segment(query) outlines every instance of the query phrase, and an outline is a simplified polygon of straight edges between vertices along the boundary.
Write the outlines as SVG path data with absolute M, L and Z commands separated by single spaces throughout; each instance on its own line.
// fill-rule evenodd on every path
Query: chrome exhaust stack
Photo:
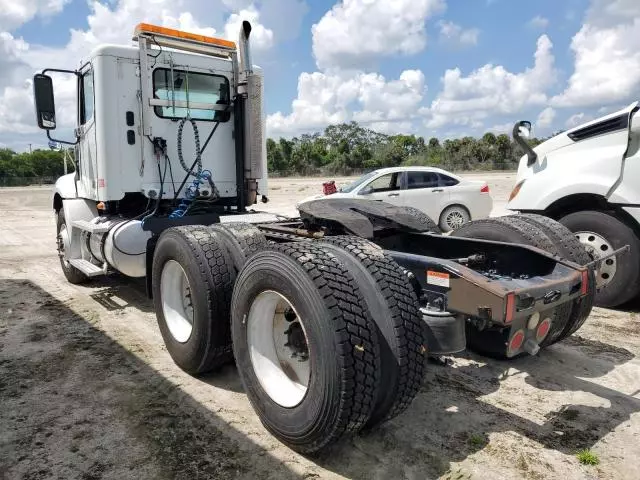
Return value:
M 246 99 L 245 124 L 245 162 L 244 166 L 246 186 L 246 204 L 251 205 L 257 202 L 258 180 L 263 178 L 264 172 L 263 164 L 266 157 L 265 132 L 263 118 L 263 77 L 261 73 L 254 72 L 251 55 L 249 40 L 252 29 L 251 24 L 247 21 L 243 21 L 238 42 L 240 57 L 239 63 L 240 75 L 240 80 L 239 84 L 244 86 Z

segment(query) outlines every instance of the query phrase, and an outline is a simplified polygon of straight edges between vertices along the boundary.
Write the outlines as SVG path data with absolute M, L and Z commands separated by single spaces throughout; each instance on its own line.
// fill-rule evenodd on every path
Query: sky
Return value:
M 242 19 L 252 22 L 253 61 L 264 69 L 268 136 L 289 137 L 322 130 L 326 125 L 354 120 L 368 127 L 388 134 L 403 133 L 442 138 L 509 132 L 517 120 L 532 120 L 536 136 L 546 136 L 618 110 L 640 99 L 640 0 L 539 0 L 535 2 L 516 2 L 512 0 L 55 0 L 0 0 L 0 146 L 20 151 L 47 145 L 45 132 L 36 128 L 31 81 L 33 74 L 45 68 L 75 69 L 94 47 L 102 43 L 130 44 L 134 26 L 141 21 L 236 40 Z M 56 108 L 62 131 L 70 132 L 75 118 L 75 85 L 67 79 L 55 77 Z

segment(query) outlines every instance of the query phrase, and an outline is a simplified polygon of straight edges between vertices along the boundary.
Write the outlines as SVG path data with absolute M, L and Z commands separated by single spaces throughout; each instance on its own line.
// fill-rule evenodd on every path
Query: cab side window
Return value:
M 93 71 L 92 68 L 82 76 L 80 82 L 80 125 L 84 125 L 93 118 L 94 110 L 94 94 Z

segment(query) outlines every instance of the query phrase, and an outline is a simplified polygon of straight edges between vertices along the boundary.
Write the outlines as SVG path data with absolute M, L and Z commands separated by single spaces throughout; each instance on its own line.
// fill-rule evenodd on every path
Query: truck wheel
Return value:
M 567 259 L 580 265 L 585 265 L 591 261 L 591 257 L 588 254 L 585 248 L 570 230 L 560 223 L 548 217 L 535 214 L 520 214 L 518 217 L 541 228 L 559 249 L 562 256 Z M 589 295 L 574 301 L 570 318 L 565 327 L 558 337 L 556 341 L 560 341 L 576 332 L 584 323 L 588 317 L 592 309 L 594 302 L 596 285 L 594 271 L 590 268 L 589 275 Z M 543 346 L 548 346 L 549 336 L 540 344 Z
M 235 274 L 230 256 L 216 233 L 202 226 L 182 226 L 167 229 L 160 236 L 154 253 L 152 273 L 153 300 L 159 327 L 169 354 L 177 365 L 190 374 L 199 374 L 219 367 L 232 359 L 232 351 L 230 337 L 230 304 Z
M 440 229 L 444 232 L 450 232 L 461 227 L 463 225 L 467 223 L 471 220 L 470 214 L 466 208 L 460 205 L 453 205 L 446 208 L 441 214 L 439 223 Z
M 70 232 L 66 224 L 66 222 L 63 209 L 56 211 L 56 233 L 57 249 L 63 273 L 70 284 L 81 284 L 87 282 L 89 278 L 83 273 L 69 263 L 65 256 L 66 249 L 69 249 L 70 239 Z
M 338 258 L 319 246 L 299 242 L 275 245 L 252 256 L 241 271 L 233 291 L 232 312 L 232 329 L 233 347 L 239 374 L 248 397 L 263 424 L 274 436 L 294 450 L 304 453 L 315 453 L 348 433 L 358 431 L 369 419 L 374 407 L 380 384 L 380 350 L 375 326 L 369 317 L 362 295 L 354 279 Z
M 438 226 L 430 217 L 420 210 L 414 207 L 404 206 L 403 208 L 407 213 L 415 218 L 419 223 L 423 225 L 425 229 L 424 231 L 436 233 L 441 233 L 441 232 Z
M 266 238 L 258 228 L 248 223 L 239 223 L 217 224 L 207 227 L 218 233 L 223 240 L 231 256 L 237 272 L 240 271 L 249 256 L 258 251 L 266 247 L 267 243 Z
M 479 220 L 470 222 L 452 233 L 453 237 L 473 238 L 523 244 L 536 247 L 555 255 L 559 255 L 559 251 L 548 236 L 538 227 L 514 216 L 506 216 Z M 507 358 L 506 341 L 509 336 L 509 329 L 480 331 L 471 324 L 467 324 L 467 340 L 469 349 L 488 356 L 499 358 Z M 545 340 L 550 339 L 548 343 L 539 347 L 547 346 L 557 340 L 569 321 L 571 313 L 571 304 L 565 304 L 555 309 L 550 328 Z
M 324 238 L 318 243 L 335 255 L 348 269 L 356 281 L 375 324 L 380 342 L 381 368 L 381 385 L 385 386 L 380 391 L 371 417 L 367 423 L 366 428 L 371 428 L 402 413 L 411 403 L 420 389 L 427 356 L 422 319 L 418 307 L 418 299 L 403 269 L 391 258 L 385 255 L 378 246 L 362 238 L 351 236 L 338 236 Z
M 605 260 L 597 271 L 596 282 L 597 293 L 595 300 L 596 305 L 604 307 L 615 307 L 627 302 L 637 295 L 640 290 L 640 242 L 634 233 L 632 229 L 612 215 L 597 211 L 582 211 L 568 215 L 558 220 L 571 231 L 585 247 L 589 256 L 593 259 L 629 244 L 632 250 L 620 259 L 612 258 Z

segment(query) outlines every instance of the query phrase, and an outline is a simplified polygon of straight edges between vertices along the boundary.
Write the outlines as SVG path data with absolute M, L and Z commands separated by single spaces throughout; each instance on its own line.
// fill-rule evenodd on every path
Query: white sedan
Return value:
M 362 176 L 350 184 L 341 188 L 335 193 L 328 195 L 316 195 L 305 199 L 299 203 L 324 198 L 361 198 L 381 201 L 400 206 L 410 206 L 421 210 L 439 224 L 440 228 L 445 232 L 451 231 L 471 220 L 488 217 L 493 207 L 493 201 L 486 181 L 467 180 L 441 169 L 429 167 L 393 167 L 375 170 Z

